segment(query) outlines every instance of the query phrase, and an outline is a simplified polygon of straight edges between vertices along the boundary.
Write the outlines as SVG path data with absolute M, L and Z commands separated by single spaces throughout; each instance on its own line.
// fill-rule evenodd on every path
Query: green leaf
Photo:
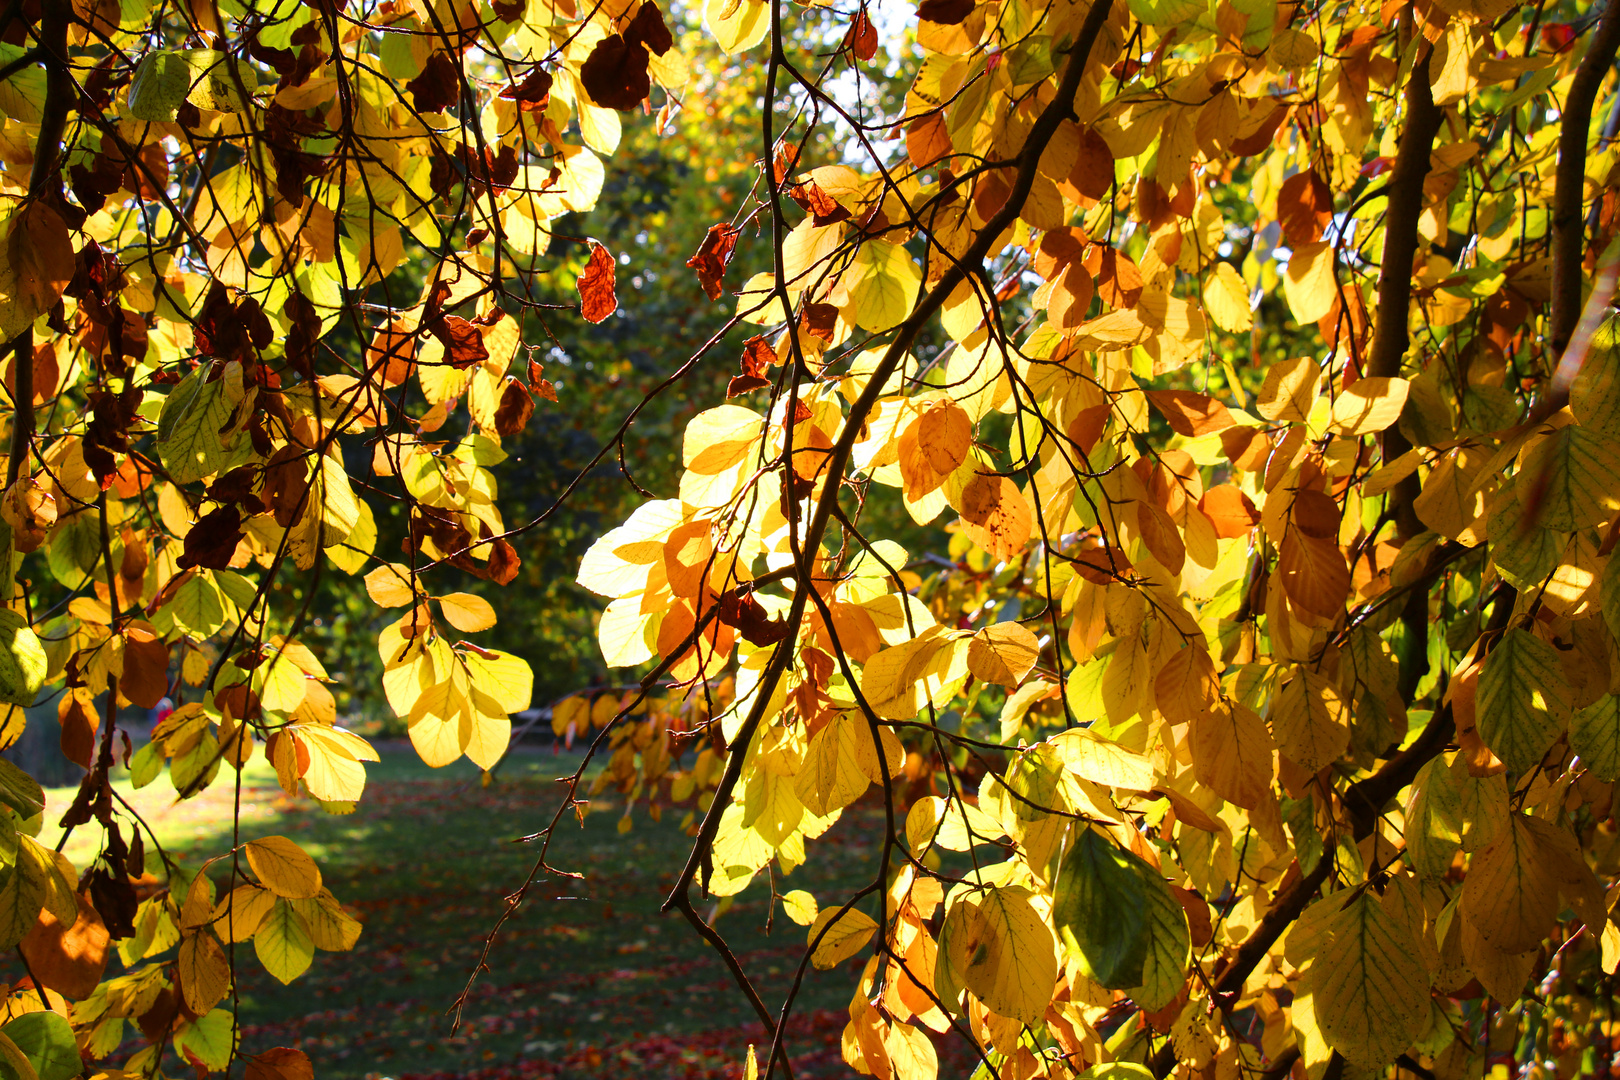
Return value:
M 39 639 L 22 615 L 9 609 L 0 609 L 0 701 L 25 706 L 32 704 L 48 673 L 48 662 Z
M 44 65 L 36 63 L 23 68 L 0 83 L 0 110 L 10 119 L 23 123 L 39 124 L 46 95 L 46 74 Z M 27 51 L 23 46 L 0 43 L 0 65 L 9 64 L 19 58 Z
M 1571 385 L 1569 394 L 1570 408 L 1579 423 L 1614 438 L 1620 438 L 1620 332 L 1620 318 L 1611 315 L 1593 336 L 1587 355 Z
M 81 1075 L 83 1066 L 70 1023 L 55 1012 L 40 1011 L 24 1014 L 0 1027 L 0 1032 L 7 1036 L 28 1059 L 39 1080 L 64 1080 Z
M 199 639 L 209 637 L 223 626 L 225 619 L 224 603 L 218 588 L 201 570 L 185 582 L 174 594 L 166 608 L 178 628 Z
M 1143 985 L 1150 933 L 1147 890 L 1136 858 L 1113 844 L 1099 831 L 1086 827 L 1062 863 L 1054 891 L 1053 920 L 1068 954 L 1078 962 L 1090 978 L 1106 988 L 1125 989 Z
M 17 945 L 33 926 L 45 902 L 47 891 L 47 874 L 27 843 L 20 844 L 7 815 L 0 815 L 0 831 L 10 832 L 10 844 L 15 848 L 14 865 L 5 876 L 4 884 L 0 886 L 0 951 L 8 950 Z
M 1574 713 L 1570 721 L 1570 744 L 1573 751 L 1578 754 L 1599 780 L 1610 783 L 1620 778 L 1620 698 L 1613 694 L 1605 694 L 1596 702 Z
M 28 774 L 9 761 L 0 758 L 0 801 L 15 810 L 19 818 L 26 820 L 41 812 L 45 805 L 45 797 L 41 786 Z
M 199 367 L 175 386 L 166 399 L 159 418 L 157 450 L 165 466 L 176 483 L 189 483 L 220 470 L 227 455 L 219 431 L 229 422 L 231 409 L 225 398 L 222 381 L 207 382 L 206 377 L 212 365 L 205 365 Z
M 1419 959 L 1419 947 L 1408 929 L 1395 920 L 1369 891 L 1362 891 L 1346 903 L 1341 893 L 1319 901 L 1316 907 L 1328 906 L 1314 918 L 1300 923 L 1315 939 L 1306 945 L 1313 959 L 1304 974 L 1301 990 L 1312 995 L 1317 1021 L 1328 1044 L 1352 1063 L 1376 1071 L 1388 1064 L 1421 1034 L 1429 1017 L 1429 978 Z
M 131 114 L 137 119 L 152 122 L 174 122 L 177 118 L 179 108 L 186 98 L 191 84 L 191 69 L 182 56 L 174 52 L 159 50 L 146 54 L 137 66 L 130 87 L 128 103 Z
M 1421 875 L 1431 878 L 1444 877 L 1461 845 L 1464 826 L 1460 796 L 1452 782 L 1448 764 L 1442 756 L 1426 763 L 1419 771 L 1412 784 L 1406 815 L 1405 839 L 1412 868 Z
M 223 1070 L 230 1060 L 235 1039 L 234 1015 L 228 1009 L 216 1008 L 182 1028 L 174 1039 L 178 1048 L 212 1070 Z
M 93 508 L 64 517 L 59 520 L 45 548 L 49 569 L 58 582 L 70 589 L 80 589 L 98 564 L 101 553 L 99 519 Z
M 1126 991 L 1128 996 L 1142 1008 L 1151 1012 L 1166 1008 L 1178 995 L 1186 980 L 1187 966 L 1191 959 L 1191 943 L 1188 922 L 1184 908 L 1171 892 L 1163 877 L 1144 861 L 1135 860 L 1147 899 L 1147 931 L 1148 945 L 1144 961 L 1141 985 Z
M 280 899 L 253 937 L 255 951 L 267 971 L 282 983 L 289 983 L 301 975 L 310 966 L 314 953 L 314 944 L 304 919 L 286 899 Z
M 1526 456 L 1514 490 L 1521 506 L 1541 527 L 1565 532 L 1599 523 L 1620 508 L 1620 492 L 1613 480 L 1620 472 L 1620 445 L 1599 430 L 1570 424 L 1543 439 Z
M 1487 745 L 1514 772 L 1523 774 L 1534 768 L 1563 731 L 1570 713 L 1568 684 L 1552 646 L 1523 629 L 1509 629 L 1487 658 L 1478 682 L 1476 706 L 1478 732 Z
M 218 50 L 194 49 L 179 53 L 189 68 L 190 84 L 186 99 L 199 108 L 225 112 L 246 112 L 250 102 L 243 96 L 242 89 L 249 94 L 256 88 L 257 80 L 251 68 L 235 64 L 227 53 Z

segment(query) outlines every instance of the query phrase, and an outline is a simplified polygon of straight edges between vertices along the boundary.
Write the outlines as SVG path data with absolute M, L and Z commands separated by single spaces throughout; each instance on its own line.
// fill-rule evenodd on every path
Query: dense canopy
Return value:
M 852 985 L 843 1060 L 884 1080 L 932 1080 L 951 1040 L 993 1077 L 1477 1077 L 1505 1063 L 1573 1076 L 1609 1068 L 1611 977 L 1620 963 L 1614 787 L 1620 772 L 1620 342 L 1612 309 L 1620 266 L 1620 5 L 1450 0 L 1302 4 L 1276 0 L 925 0 L 920 4 L 707 0 L 700 11 L 637 0 L 20 0 L 0 19 L 0 327 L 10 422 L 0 529 L 0 744 L 58 713 L 61 751 L 85 776 L 69 805 L 48 805 L 36 777 L 0 758 L 0 943 L 29 967 L 4 1004 L 0 1057 L 16 1076 L 154 1075 L 179 1063 L 267 1080 L 320 1074 L 302 1052 L 244 1042 L 234 1012 L 241 964 L 289 982 L 362 931 L 296 841 L 242 833 L 201 865 L 172 861 L 112 780 L 194 796 L 264 754 L 286 794 L 353 811 L 378 753 L 348 722 L 364 700 L 382 701 L 428 766 L 469 759 L 495 783 L 517 713 L 550 704 L 553 730 L 591 746 L 550 821 L 523 823 L 537 860 L 486 938 L 552 874 L 551 837 L 605 802 L 629 831 L 639 814 L 683 813 L 693 842 L 666 900 L 721 955 L 761 1024 L 736 1047 L 745 1076 L 786 1074 L 796 1000 L 764 1000 L 724 938 L 730 899 L 750 889 L 807 929 L 798 972 L 843 966 Z M 867 833 L 870 879 L 853 893 L 817 883 L 817 846 L 831 829 Z M 556 684 L 595 668 L 573 640 L 593 623 L 609 688 Z M 61 830 L 95 832 L 100 854 L 75 866 Z

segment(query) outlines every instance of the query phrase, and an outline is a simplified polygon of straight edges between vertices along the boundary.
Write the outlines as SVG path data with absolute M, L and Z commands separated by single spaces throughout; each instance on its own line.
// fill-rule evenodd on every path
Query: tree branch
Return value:
M 1561 358 L 1578 325 L 1582 308 L 1583 206 L 1588 140 L 1595 99 L 1620 47 L 1620 2 L 1611 0 L 1578 66 L 1562 109 L 1552 217 L 1552 292 L 1548 339 L 1553 358 Z

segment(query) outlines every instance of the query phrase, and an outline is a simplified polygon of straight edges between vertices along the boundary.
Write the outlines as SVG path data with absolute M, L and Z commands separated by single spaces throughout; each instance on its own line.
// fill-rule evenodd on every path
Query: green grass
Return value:
M 235 947 L 244 1052 L 294 1045 L 309 1053 L 322 1080 L 373 1077 L 735 1077 L 747 1043 L 761 1041 L 761 1030 L 719 961 L 678 915 L 657 912 L 688 851 L 677 810 L 655 824 L 639 806 L 631 833 L 617 833 L 618 807 L 598 798 L 582 827 L 565 818 L 550 863 L 586 874 L 582 881 L 540 877 L 497 943 L 470 999 L 461 1032 L 452 1034 L 446 1010 L 463 988 L 507 895 L 521 884 L 535 857 L 533 847 L 513 840 L 545 826 L 563 789 L 550 778 L 572 770 L 578 759 L 531 751 L 513 756 L 489 788 L 467 762 L 437 772 L 422 765 L 407 745 L 384 745 L 355 814 L 330 816 L 309 800 L 286 798 L 260 754 L 242 775 L 241 836 L 289 835 L 320 862 L 327 886 L 363 921 L 364 933 L 351 953 L 319 953 L 307 974 L 285 987 L 266 974 L 248 944 Z M 205 794 L 177 805 L 166 776 L 137 793 L 122 779 L 116 785 L 150 823 L 168 854 L 191 867 L 229 848 L 234 783 L 226 769 Z M 771 934 L 764 933 L 770 893 L 762 875 L 717 922 L 771 1005 L 780 1003 L 803 948 L 806 932 L 776 911 Z M 796 1076 L 853 1076 L 839 1058 L 838 1040 L 857 969 L 854 962 L 806 978 L 795 1034 Z M 826 836 L 810 843 L 810 862 L 777 888 L 808 888 L 824 901 L 870 877 L 875 859 L 876 811 L 856 809 Z M 78 829 L 66 849 L 81 868 L 93 854 L 99 827 Z M 64 809 L 74 790 L 49 791 L 47 822 Z M 52 843 L 60 833 L 49 824 L 40 839 Z

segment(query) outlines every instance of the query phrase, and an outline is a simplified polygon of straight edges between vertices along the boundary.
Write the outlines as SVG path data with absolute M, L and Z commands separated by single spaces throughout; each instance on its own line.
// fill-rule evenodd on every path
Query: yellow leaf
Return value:
M 764 431 L 764 420 L 757 412 L 737 406 L 722 405 L 699 414 L 690 421 L 683 436 L 683 464 L 688 470 L 703 475 L 718 475 L 743 459 L 758 443 Z
M 971 638 L 967 659 L 969 671 L 980 680 L 1008 687 L 1016 687 L 1034 667 L 1039 658 L 1039 641 L 1031 631 L 1018 622 L 1001 622 L 980 630 Z
M 1329 313 L 1337 297 L 1338 284 L 1334 270 L 1335 257 L 1332 242 L 1318 241 L 1301 245 L 1293 250 L 1284 274 L 1283 286 L 1286 299 L 1296 321 L 1301 324 L 1313 324 Z
M 1279 690 L 1272 708 L 1271 722 L 1278 749 L 1307 773 L 1315 773 L 1335 761 L 1348 749 L 1350 740 L 1350 713 L 1330 680 L 1320 672 L 1295 666 Z
M 952 906 L 942 927 L 935 976 L 937 993 L 948 1008 L 958 1010 L 961 989 L 970 990 L 992 1011 L 1028 1024 L 1038 1024 L 1052 996 L 1059 966 L 1052 932 L 1031 903 L 1032 893 L 1024 887 L 991 888 L 981 896 L 964 895 Z
M 397 607 L 409 605 L 415 601 L 416 593 L 413 587 L 413 578 L 409 569 L 401 564 L 390 563 L 376 568 L 365 575 L 364 581 L 368 594 L 373 601 L 383 607 Z
M 1336 894 L 1317 903 L 1331 906 L 1329 913 L 1315 922 L 1319 945 L 1303 978 L 1302 990 L 1311 994 L 1317 1021 L 1328 1043 L 1351 1062 L 1365 1069 L 1378 1070 L 1389 1064 L 1421 1034 L 1429 1019 L 1429 977 L 1419 960 L 1420 951 L 1408 928 L 1393 918 L 1370 891 L 1362 891 L 1347 902 Z
M 286 733 L 297 739 L 309 762 L 301 777 L 313 797 L 326 802 L 353 802 L 361 797 L 367 776 L 361 761 L 379 761 L 376 751 L 363 739 L 345 730 L 320 724 L 294 724 Z
M 884 1038 L 884 1045 L 895 1080 L 935 1080 L 939 1070 L 937 1054 L 932 1042 L 924 1032 L 907 1023 L 893 1023 Z
M 454 688 L 449 681 L 425 690 L 410 711 L 408 719 L 408 730 L 413 746 L 425 764 L 433 768 L 445 767 L 460 758 L 471 736 L 472 721 L 470 703 L 465 695 Z
M 865 913 L 853 908 L 842 911 L 834 906 L 823 911 L 817 916 L 808 933 L 807 942 L 812 948 L 812 962 L 818 970 L 827 970 L 859 952 L 877 929 L 877 923 Z
M 1521 815 L 1513 815 L 1507 828 L 1487 848 L 1473 855 L 1461 895 L 1460 909 L 1496 951 L 1517 954 L 1536 947 L 1556 923 L 1559 907 L 1557 882 L 1547 868 L 1537 838 Z
M 469 633 L 485 630 L 495 625 L 497 621 L 495 611 L 488 601 L 476 595 L 463 592 L 454 592 L 438 597 L 440 608 L 445 620 L 458 630 Z
M 1072 729 L 1053 737 L 1052 743 L 1059 748 L 1065 767 L 1082 778 L 1091 782 L 1130 791 L 1149 791 L 1155 786 L 1155 771 L 1151 760 L 1120 745 L 1098 736 L 1088 729 Z
M 752 48 L 763 39 L 770 26 L 769 6 L 761 0 L 706 0 L 703 10 L 704 21 L 724 52 L 732 54 Z
M 1407 380 L 1399 378 L 1375 377 L 1363 377 L 1340 391 L 1333 404 L 1331 425 L 1339 434 L 1351 437 L 1374 434 L 1387 428 L 1398 419 L 1404 407 L 1409 388 Z
M 205 929 L 186 935 L 181 943 L 178 959 L 178 978 L 187 1008 L 199 1015 L 205 1014 L 226 995 L 230 982 L 230 967 L 223 950 L 212 934 Z
M 287 901 L 303 919 L 315 948 L 327 951 L 347 951 L 353 948 L 362 931 L 361 923 L 343 911 L 342 907 L 329 891 L 323 889 L 317 898 Z
M 272 836 L 248 842 L 246 852 L 249 865 L 261 882 L 279 896 L 288 898 L 316 896 L 321 888 L 321 873 L 315 862 L 294 842 L 284 836 Z
M 1206 280 L 1203 289 L 1203 298 L 1206 310 L 1214 322 L 1224 330 L 1233 333 L 1243 333 L 1250 330 L 1252 318 L 1248 287 L 1233 266 L 1226 262 L 1219 262 Z
M 804 890 L 792 890 L 781 897 L 786 915 L 796 924 L 808 926 L 815 922 L 818 912 L 817 903 L 813 895 Z
M 1192 722 L 1189 738 L 1194 773 L 1200 782 L 1228 801 L 1247 809 L 1256 809 L 1268 796 L 1273 773 L 1273 749 L 1272 738 L 1263 721 L 1251 710 L 1241 704 L 1222 702 Z
M 214 910 L 211 917 L 211 925 L 222 940 L 229 943 L 246 941 L 254 935 L 262 924 L 265 917 L 277 901 L 276 895 L 268 889 L 255 885 L 242 885 L 233 890 Z
M 533 674 L 528 663 L 515 655 L 488 650 L 467 650 L 457 652 L 465 665 L 472 689 L 486 696 L 503 711 L 509 714 L 529 709 L 532 700 Z
M 1309 358 L 1301 357 L 1275 363 L 1268 368 L 1262 387 L 1257 398 L 1256 409 L 1263 418 L 1274 421 L 1306 422 L 1319 393 L 1323 374 L 1322 368 Z
M 853 725 L 867 723 L 847 713 L 840 713 L 812 737 L 804 760 L 794 778 L 794 791 L 805 808 L 815 815 L 823 817 L 848 805 L 865 792 L 870 782 L 858 758 L 857 734 Z

